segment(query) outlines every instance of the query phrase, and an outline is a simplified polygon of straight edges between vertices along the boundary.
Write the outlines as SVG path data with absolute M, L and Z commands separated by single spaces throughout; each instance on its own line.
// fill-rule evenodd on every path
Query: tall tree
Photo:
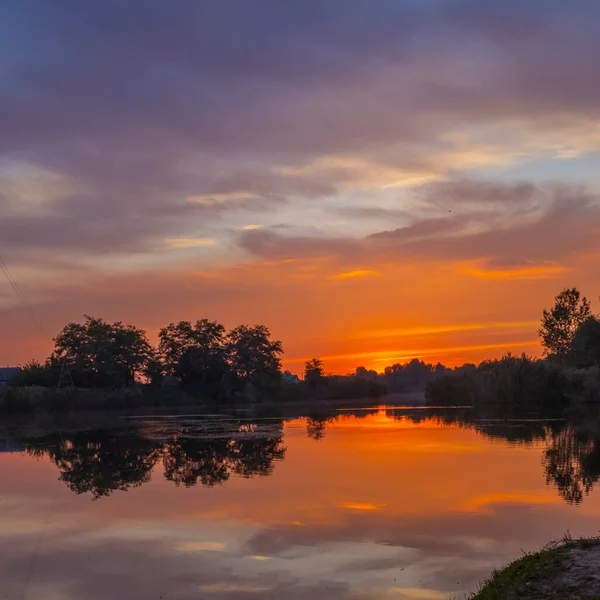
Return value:
M 281 381 L 281 365 L 280 356 L 283 352 L 281 341 L 272 340 L 269 329 L 263 325 L 251 326 L 241 325 L 230 331 L 227 337 L 227 349 L 229 361 L 233 374 L 236 379 L 238 388 L 242 388 L 248 383 L 253 385 L 257 389 L 265 391 L 272 388 Z
M 543 310 L 542 324 L 539 332 L 546 355 L 554 356 L 565 362 L 572 350 L 576 331 L 581 324 L 591 316 L 590 304 L 586 297 L 581 297 L 580 292 L 575 288 L 566 288 L 556 297 L 554 306 L 549 310 Z
M 136 376 L 143 373 L 146 365 L 152 354 L 152 349 L 144 331 L 131 325 L 126 325 L 121 322 L 109 323 L 101 319 L 85 315 L 85 322 L 81 324 L 72 322 L 66 325 L 54 340 L 55 348 L 50 362 L 55 363 L 65 360 L 69 361 L 72 374 L 77 384 L 90 387 L 108 387 L 127 386 L 134 383 Z
M 111 351 L 114 367 L 118 375 L 119 379 L 123 381 L 126 386 L 134 384 L 137 374 L 145 373 L 149 363 L 153 357 L 154 353 L 144 331 L 132 325 L 126 325 L 121 322 L 116 322 L 112 324 L 111 340 Z
M 573 344 L 573 365 L 580 367 L 589 367 L 595 365 L 600 365 L 600 320 L 592 316 L 583 321 L 578 328 L 575 334 Z
M 307 384 L 312 387 L 315 387 L 321 383 L 324 378 L 324 372 L 323 363 L 321 359 L 317 357 L 314 357 L 306 361 L 305 365 L 304 374 L 304 379 Z
M 195 325 L 188 321 L 182 321 L 178 323 L 172 323 L 159 332 L 159 353 L 162 358 L 166 374 L 179 378 L 186 387 L 201 389 L 207 393 L 212 394 L 216 393 L 227 377 L 229 372 L 229 366 L 226 359 L 225 327 L 217 322 L 205 319 L 196 321 Z

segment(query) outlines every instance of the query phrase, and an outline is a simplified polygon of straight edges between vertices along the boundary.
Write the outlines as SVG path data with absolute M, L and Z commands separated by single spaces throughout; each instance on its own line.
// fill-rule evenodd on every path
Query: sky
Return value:
M 541 312 L 564 287 L 578 286 L 598 311 L 600 251 L 600 81 L 596 73 L 600 33 L 600 3 L 594 0 L 504 0 L 309 0 L 291 3 L 274 0 L 132 1 L 29 2 L 0 4 L 0 252 L 42 327 L 37 327 L 5 278 L 0 281 L 0 364 L 17 364 L 49 354 L 53 337 L 67 321 L 81 321 L 84 314 L 133 323 L 147 330 L 152 340 L 168 322 L 209 318 L 227 325 L 265 323 L 285 348 L 285 367 L 299 373 L 306 358 L 321 356 L 328 372 L 345 373 L 360 365 L 380 371 L 390 364 L 415 358 L 455 365 L 513 353 L 541 354 L 537 333 Z

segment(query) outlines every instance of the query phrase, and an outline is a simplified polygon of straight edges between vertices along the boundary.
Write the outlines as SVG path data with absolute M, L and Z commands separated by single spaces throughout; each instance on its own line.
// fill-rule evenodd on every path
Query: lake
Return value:
M 442 411 L 380 407 L 314 413 L 314 409 L 281 415 L 240 412 L 225 415 L 109 416 L 46 419 L 0 424 L 0 597 L 4 600 L 147 600 L 348 599 L 443 600 L 463 598 L 494 568 L 563 535 L 596 535 L 600 527 L 600 493 L 593 487 L 600 474 L 600 436 L 558 420 L 480 420 L 464 409 Z

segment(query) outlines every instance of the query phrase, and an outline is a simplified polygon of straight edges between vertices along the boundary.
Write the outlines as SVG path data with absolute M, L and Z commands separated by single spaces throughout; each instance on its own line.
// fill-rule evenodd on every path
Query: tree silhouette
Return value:
M 595 317 L 590 317 L 581 323 L 575 333 L 573 342 L 572 361 L 574 365 L 583 368 L 595 365 L 600 365 L 600 320 Z
M 392 392 L 404 392 L 422 389 L 427 383 L 440 377 L 449 371 L 447 368 L 440 364 L 435 365 L 427 363 L 415 358 L 406 364 L 395 364 L 385 368 L 383 378 L 387 385 L 388 390 Z
M 227 337 L 227 352 L 229 360 L 236 382 L 237 389 L 241 390 L 248 384 L 261 391 L 269 391 L 278 385 L 281 381 L 281 365 L 280 356 L 283 352 L 281 342 L 272 340 L 270 332 L 267 326 L 259 325 L 252 327 L 241 325 L 230 331 Z
M 539 332 L 546 355 L 555 356 L 563 361 L 567 359 L 572 349 L 576 332 L 579 326 L 591 316 L 590 304 L 586 297 L 581 297 L 580 292 L 575 288 L 566 288 L 556 297 L 554 306 L 549 310 L 543 310 L 542 323 Z
M 321 359 L 317 357 L 306 360 L 304 372 L 304 382 L 311 387 L 316 387 L 324 380 L 324 374 L 323 363 Z
M 205 319 L 197 321 L 193 326 L 188 320 L 170 324 L 159 331 L 159 354 L 163 360 L 163 367 L 166 374 L 180 379 L 184 387 L 203 390 L 207 395 L 218 395 L 223 392 L 230 369 L 226 359 L 225 332 L 224 326 L 216 322 Z
M 85 315 L 85 322 L 81 324 L 72 322 L 66 325 L 54 340 L 55 347 L 50 363 L 59 363 L 67 359 L 71 365 L 70 370 L 76 384 L 85 387 L 119 387 L 131 385 L 135 382 L 136 376 L 142 374 L 153 353 L 144 331 L 132 325 L 126 325 L 121 322 L 109 323 L 104 320 Z

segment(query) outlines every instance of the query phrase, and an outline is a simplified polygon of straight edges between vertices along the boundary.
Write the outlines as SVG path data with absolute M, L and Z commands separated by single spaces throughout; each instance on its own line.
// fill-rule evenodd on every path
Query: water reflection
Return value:
M 160 455 L 160 449 L 157 443 L 136 433 L 122 434 L 94 430 L 70 434 L 52 433 L 39 438 L 23 440 L 27 454 L 38 457 L 47 455 L 60 470 L 60 478 L 72 491 L 78 494 L 89 493 L 95 498 L 106 496 L 117 490 L 124 490 L 139 486 L 148 481 Z
M 272 426 L 266 432 L 254 424 L 239 428 L 237 437 L 213 437 L 206 440 L 187 431 L 176 439 L 170 441 L 163 447 L 163 461 L 165 478 L 177 484 L 190 487 L 199 483 L 206 486 L 211 486 L 227 481 L 232 473 L 248 478 L 256 475 L 265 476 L 270 474 L 276 461 L 283 460 L 286 449 L 282 442 L 282 422 Z
M 572 426 L 566 426 L 562 430 L 553 432 L 549 438 L 549 443 L 544 453 L 543 461 L 547 484 L 553 483 L 558 489 L 560 495 L 569 503 L 579 504 L 590 492 L 600 477 L 600 438 L 592 437 L 589 432 L 580 430 Z
M 490 439 L 502 440 L 514 444 L 530 445 L 539 443 L 545 446 L 541 462 L 544 470 L 547 485 L 552 485 L 557 488 L 559 494 L 568 504 L 579 504 L 592 490 L 593 486 L 600 478 L 600 434 L 596 428 L 597 420 L 590 415 L 585 419 L 579 419 L 577 425 L 569 424 L 566 419 L 520 418 L 507 419 L 491 418 L 480 418 L 469 409 L 457 409 L 448 411 L 404 409 L 385 409 L 385 416 L 390 419 L 407 420 L 415 424 L 433 421 L 450 426 L 456 426 L 474 430 Z M 306 419 L 307 436 L 315 440 L 321 440 L 326 436 L 327 425 L 335 422 L 339 415 L 331 415 L 311 416 Z M 366 411 L 354 413 L 358 417 L 366 417 L 373 412 Z
M 176 424 L 166 429 L 163 424 L 143 423 L 137 427 L 120 430 L 89 430 L 78 432 L 54 432 L 44 436 L 20 440 L 28 454 L 37 457 L 48 456 L 60 470 L 60 478 L 76 494 L 90 493 L 96 499 L 106 496 L 117 490 L 124 491 L 148 482 L 157 464 L 161 463 L 165 478 L 178 486 L 190 487 L 196 485 L 213 486 L 227 481 L 233 473 L 242 477 L 265 476 L 271 474 L 275 462 L 284 459 L 286 449 L 282 442 L 283 426 L 282 421 L 262 425 L 201 420 L 194 426 Z
M 171 419 L 140 419 L 118 428 L 71 431 L 53 431 L 37 436 L 6 436 L 2 442 L 4 451 L 24 448 L 27 454 L 36 457 L 48 457 L 60 471 L 60 478 L 76 494 L 89 494 L 96 499 L 139 486 L 149 481 L 152 474 L 161 470 L 165 478 L 177 486 L 191 487 L 199 484 L 210 487 L 227 482 L 234 475 L 247 478 L 270 475 L 278 462 L 284 460 L 287 451 L 283 441 L 285 418 L 243 419 L 214 415 L 202 417 Z M 560 497 L 570 504 L 582 503 L 600 477 L 600 434 L 584 420 L 576 424 L 561 420 L 479 418 L 468 410 L 441 411 L 374 408 L 369 410 L 343 411 L 328 410 L 312 411 L 304 418 L 306 436 L 315 441 L 325 440 L 328 428 L 343 419 L 351 417 L 359 421 L 375 415 L 393 421 L 402 421 L 416 425 L 429 423 L 472 430 L 491 440 L 500 440 L 517 445 L 539 445 L 542 450 L 541 464 L 547 484 L 556 488 Z
M 4 442 L 0 447 L 0 478 L 3 482 L 0 517 L 0 576 L 2 597 L 77 600 L 142 598 L 238 600 L 287 598 L 299 600 L 373 600 L 384 598 L 403 600 L 463 598 L 494 568 L 569 531 L 574 535 L 596 535 L 600 496 L 597 492 L 599 435 L 592 419 L 570 422 L 556 420 L 504 419 L 462 411 L 412 410 L 378 407 L 367 410 L 337 411 L 314 409 L 289 415 L 242 413 L 169 417 L 141 416 L 123 420 L 107 415 L 89 430 L 90 416 L 57 417 L 55 422 L 4 424 Z

